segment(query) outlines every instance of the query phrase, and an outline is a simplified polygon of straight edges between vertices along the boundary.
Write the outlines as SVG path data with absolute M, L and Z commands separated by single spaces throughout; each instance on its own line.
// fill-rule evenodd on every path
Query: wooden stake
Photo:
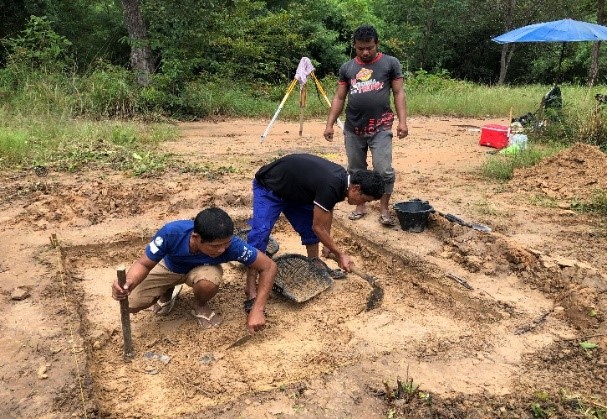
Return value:
M 508 127 L 507 131 L 507 135 L 508 141 L 510 138 L 512 122 L 513 108 L 513 107 L 510 108 L 509 118 L 507 126 Z
M 131 330 L 129 307 L 128 298 L 120 301 L 120 310 L 124 344 L 123 349 L 123 357 L 125 361 L 130 361 L 134 355 Z M 122 267 L 117 269 L 117 274 L 118 282 L 121 287 L 124 287 L 126 280 L 126 273 L 125 268 Z
M 304 115 L 304 111 L 306 104 L 306 89 L 307 83 L 300 87 L 300 120 L 299 135 L 301 138 L 303 131 Z

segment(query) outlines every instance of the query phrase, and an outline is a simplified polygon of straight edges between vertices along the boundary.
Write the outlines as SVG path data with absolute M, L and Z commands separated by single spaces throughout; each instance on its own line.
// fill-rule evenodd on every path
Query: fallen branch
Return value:
M 550 310 L 540 316 L 531 323 L 520 327 L 515 330 L 514 334 L 519 335 L 533 330 L 536 328 L 545 321 L 548 316 L 552 311 L 553 310 Z
M 449 278 L 454 280 L 461 285 L 470 290 L 471 290 L 475 289 L 463 278 L 452 273 L 446 273 L 446 276 Z

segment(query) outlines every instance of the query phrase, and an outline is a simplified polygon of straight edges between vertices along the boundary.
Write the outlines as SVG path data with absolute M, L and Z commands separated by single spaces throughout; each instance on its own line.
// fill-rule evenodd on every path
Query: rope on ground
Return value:
M 56 249 L 58 262 L 59 274 L 61 280 L 63 300 L 67 314 L 69 313 L 69 309 L 67 297 L 67 290 L 62 260 L 61 247 L 57 236 L 54 232 L 50 237 L 51 246 Z M 68 321 L 68 325 L 70 333 L 72 354 L 75 362 L 76 373 L 79 387 L 84 418 L 87 418 L 86 402 L 84 394 L 83 384 L 75 344 L 74 333 L 72 325 Z

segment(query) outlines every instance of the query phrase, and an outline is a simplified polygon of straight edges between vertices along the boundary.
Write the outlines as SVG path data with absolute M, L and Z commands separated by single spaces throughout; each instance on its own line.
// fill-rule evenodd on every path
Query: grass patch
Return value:
M 542 391 L 534 393 L 534 397 L 535 401 L 530 404 L 530 412 L 534 418 L 548 418 L 555 417 L 557 410 L 567 409 L 567 411 L 576 417 L 591 419 L 602 419 L 607 418 L 607 407 L 599 400 L 576 394 L 569 393 L 567 390 L 563 389 L 560 394 L 552 395 Z
M 531 202 L 533 205 L 548 208 L 557 208 L 558 206 L 558 202 L 556 199 L 548 197 L 542 194 L 536 194 L 531 198 Z
M 598 191 L 594 196 L 590 204 L 594 211 L 606 217 L 607 217 L 607 191 Z
M 588 212 L 598 214 L 606 218 L 607 218 L 607 191 L 603 190 L 596 190 L 591 199 L 587 202 L 577 202 L 572 204 L 572 208 L 584 212 Z
M 484 200 L 482 201 L 478 201 L 473 205 L 475 206 L 478 213 L 485 216 L 489 216 L 493 217 L 498 216 L 500 215 L 498 210 L 495 209 L 488 201 Z
M 512 179 L 516 168 L 530 167 L 536 164 L 544 158 L 552 155 L 560 151 L 561 147 L 550 147 L 530 146 L 526 149 L 512 154 L 497 154 L 488 159 L 483 165 L 481 169 L 482 174 L 487 178 L 505 181 Z
M 27 153 L 28 145 L 27 137 L 28 138 L 27 132 L 19 129 L 7 127 L 0 127 L 0 164 L 5 165 L 11 165 L 22 160 Z
M 241 173 L 239 169 L 232 166 L 224 166 L 214 167 L 208 164 L 200 164 L 196 165 L 188 164 L 180 168 L 180 173 L 192 173 L 200 175 L 205 177 L 210 180 L 216 180 L 226 174 Z
M 52 116 L 32 117 L 10 114 L 4 120 L 4 126 L 0 126 L 0 168 L 37 166 L 52 167 L 57 170 L 74 171 L 86 166 L 111 167 L 120 170 L 129 170 L 138 175 L 165 170 L 170 158 L 157 152 L 157 146 L 160 142 L 176 138 L 178 134 L 176 127 L 168 124 L 146 124 L 137 122 L 115 121 L 94 121 Z M 2 116 L 7 116 L 5 111 Z

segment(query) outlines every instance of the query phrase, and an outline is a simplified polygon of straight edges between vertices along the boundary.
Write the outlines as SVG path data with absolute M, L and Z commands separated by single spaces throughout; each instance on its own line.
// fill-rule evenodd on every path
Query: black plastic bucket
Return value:
M 428 223 L 429 214 L 434 211 L 432 206 L 427 201 L 423 201 L 419 199 L 415 199 L 413 200 L 396 203 L 393 206 L 402 229 L 406 231 L 418 233 L 424 231 Z

